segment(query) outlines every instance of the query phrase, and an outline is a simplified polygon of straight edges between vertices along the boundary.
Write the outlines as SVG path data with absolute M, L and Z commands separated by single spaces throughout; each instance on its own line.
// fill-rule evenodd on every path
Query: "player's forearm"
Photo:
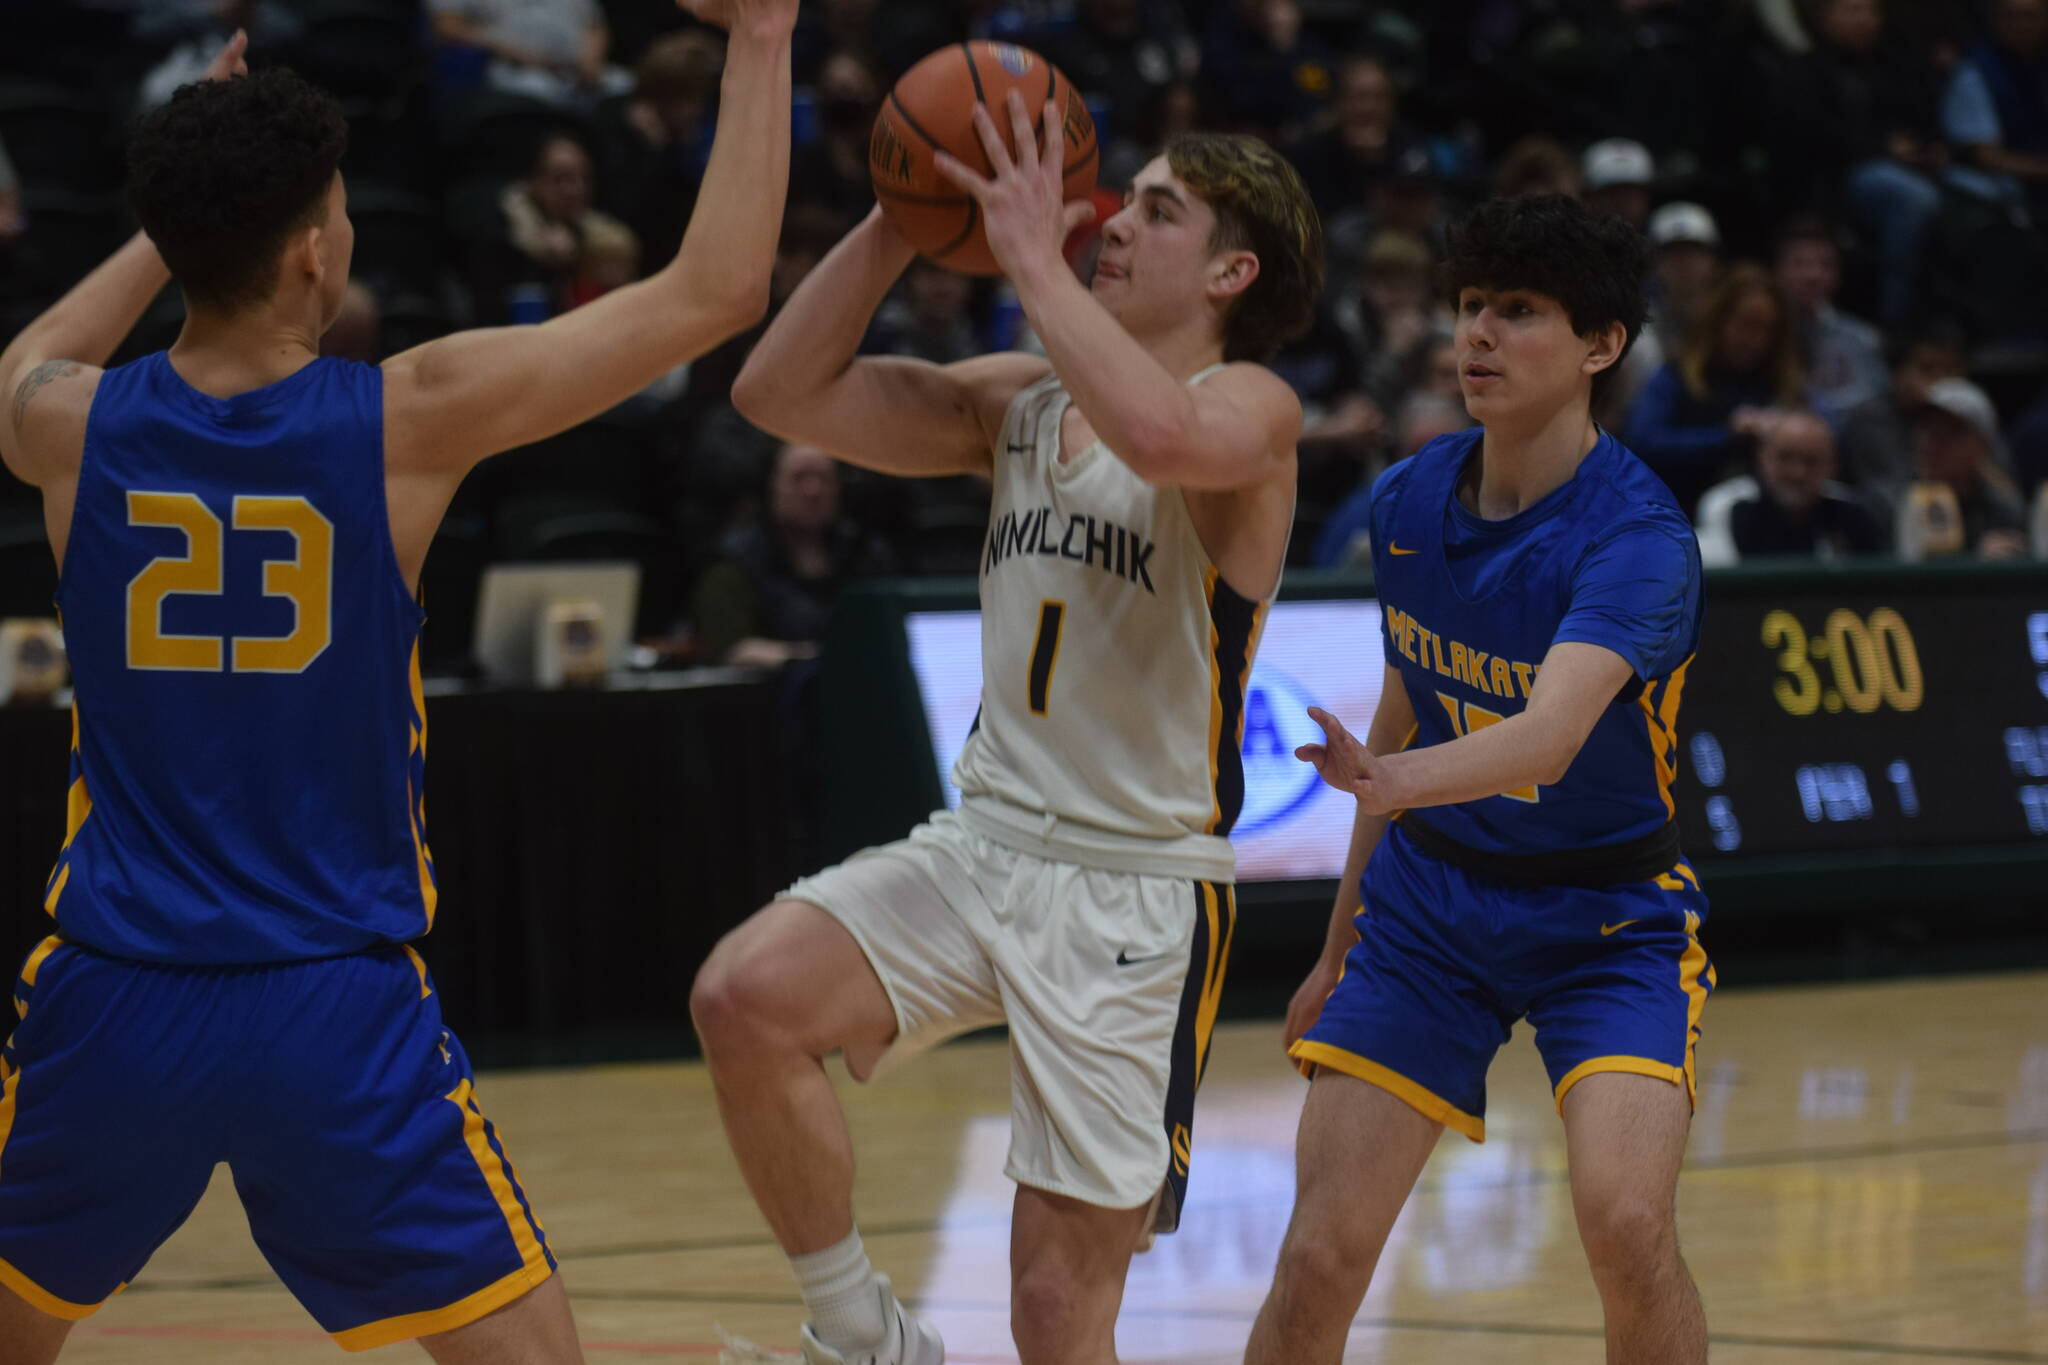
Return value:
M 1561 780 L 1585 738 L 1571 739 L 1540 713 L 1525 712 L 1445 743 L 1389 755 L 1375 784 L 1392 809 L 1437 806 L 1481 799 L 1527 788 L 1553 784 Z
M 771 423 L 776 412 L 786 416 L 841 377 L 853 363 L 874 314 L 916 254 L 875 210 L 807 275 L 752 351 L 733 388 L 734 405 L 758 423 Z
M 655 278 L 693 303 L 740 319 L 734 332 L 765 313 L 788 182 L 791 101 L 790 40 L 786 32 L 757 33 L 742 28 L 731 35 L 714 140 L 697 203 L 676 258 Z
M 11 378 L 51 359 L 65 359 L 95 366 L 103 365 L 138 322 L 146 308 L 171 278 L 153 243 L 139 233 L 25 329 L 0 354 L 0 387 L 11 387 Z
M 1103 443 L 1141 476 L 1152 480 L 1161 472 L 1161 466 L 1192 445 L 1191 433 L 1197 421 L 1196 407 L 1183 377 L 1168 372 L 1093 296 L 1056 254 L 1013 280 L 1028 319 L 1068 393 Z

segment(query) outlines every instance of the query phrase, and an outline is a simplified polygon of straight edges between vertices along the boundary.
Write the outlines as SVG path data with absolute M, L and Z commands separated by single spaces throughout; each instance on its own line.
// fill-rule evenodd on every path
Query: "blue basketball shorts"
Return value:
M 1359 938 L 1321 1015 L 1290 1053 L 1306 1073 L 1326 1067 L 1375 1084 L 1473 1141 L 1484 1141 L 1485 1073 L 1518 1018 L 1529 1019 L 1560 1111 L 1571 1088 L 1587 1075 L 1608 1072 L 1640 1074 L 1680 1084 L 1696 1102 L 1694 1052 L 1715 974 L 1697 935 L 1708 905 L 1691 868 L 1682 862 L 1654 880 L 1595 889 L 1508 886 L 1423 854 L 1396 823 L 1374 850 L 1361 883 L 1363 910 L 1354 921 Z
M 464 1326 L 547 1281 L 555 1260 L 495 1130 L 478 1106 L 467 1056 L 443 1024 L 426 966 L 409 947 L 293 964 L 210 968 L 156 966 L 116 960 L 50 937 L 28 957 L 13 991 L 22 1020 L 0 1056 L 0 1283 L 48 1314 L 83 1319 L 129 1282 L 197 1204 L 217 1163 L 227 1162 L 258 1246 L 287 1287 L 343 1348 L 360 1351 Z

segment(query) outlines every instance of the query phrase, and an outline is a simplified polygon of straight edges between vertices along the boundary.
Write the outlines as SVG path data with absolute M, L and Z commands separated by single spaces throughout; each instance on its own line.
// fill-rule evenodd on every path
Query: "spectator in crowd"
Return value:
M 1151 96 L 1163 86 L 1196 78 L 1200 64 L 1200 50 L 1183 25 L 1179 7 L 1168 0 L 1079 0 L 1071 24 L 1050 27 L 1037 37 L 1034 44 L 1090 99 L 1107 106 L 1099 131 L 1106 142 L 1124 138 L 1136 127 Z
M 691 616 L 699 656 L 706 661 L 741 666 L 774 666 L 815 655 L 839 591 L 850 580 L 895 572 L 895 560 L 887 547 L 841 514 L 839 466 L 827 453 L 805 446 L 785 443 L 776 451 L 770 466 L 765 520 L 730 531 L 721 544 L 721 557 L 701 574 L 692 594 Z
M 1411 233 L 1384 228 L 1370 239 L 1365 252 L 1357 299 L 1356 331 L 1358 348 L 1366 358 L 1364 377 L 1365 391 L 1382 410 L 1393 410 L 1406 396 L 1407 380 L 1446 331 L 1434 315 L 1438 302 L 1433 284 L 1434 258 L 1425 241 Z
M 1654 252 L 1649 304 L 1649 330 L 1654 331 L 1663 354 L 1675 354 L 1692 322 L 1713 295 L 1722 269 L 1720 232 L 1712 214 L 1700 204 L 1680 201 L 1663 205 L 1652 214 L 1647 228 Z
M 530 173 L 499 191 L 496 235 L 476 242 L 464 253 L 478 316 L 490 322 L 539 321 L 575 307 L 632 280 L 639 267 L 639 243 L 625 223 L 592 209 L 592 163 L 583 143 L 565 133 L 550 133 L 536 149 Z
M 1935 177 L 1945 157 L 1937 121 L 1938 82 L 1928 49 L 1886 39 L 1881 0 L 1818 0 L 1813 51 L 1787 63 L 1770 106 L 1771 134 L 1785 191 L 1810 196 L 1814 185 L 1840 185 L 1862 226 L 1870 233 L 1884 262 L 1879 310 L 1885 323 L 1898 324 L 1910 314 L 1926 230 L 1941 201 Z
M 12 163 L 8 158 L 4 144 L 0 144 L 0 258 L 26 233 L 26 221 L 22 208 L 19 181 Z
M 1789 308 L 1773 278 L 1757 266 L 1741 265 L 1731 269 L 1672 361 L 1654 377 L 1629 415 L 1626 444 L 1666 481 L 1683 506 L 1691 510 L 1704 490 L 1723 476 L 1738 457 L 1737 437 L 1759 433 L 1770 407 L 1791 407 L 1801 402 L 1804 384 Z
M 793 40 L 793 76 L 798 85 L 817 85 L 825 63 L 833 54 L 846 53 L 871 66 L 878 64 L 877 29 L 878 0 L 820 0 L 815 4 L 805 4 Z M 906 8 L 899 3 L 894 9 Z
M 2040 491 L 2048 485 L 2048 393 L 2022 413 L 2007 429 L 2008 445 L 2021 492 L 2029 500 L 2047 496 Z
M 649 262 L 673 258 L 694 207 L 708 157 L 715 101 L 724 61 L 722 37 L 713 30 L 694 28 L 666 34 L 649 45 L 635 69 L 634 93 L 626 100 L 605 105 L 598 113 L 601 206 L 632 227 Z
M 1974 45 L 1953 73 L 1942 104 L 1942 127 L 1958 158 L 1950 176 L 1959 186 L 2018 208 L 2028 208 L 2037 220 L 2048 221 L 2048 0 L 1991 0 L 1989 35 Z
M 444 44 L 482 49 L 489 57 L 485 78 L 498 88 L 557 103 L 586 105 L 600 96 L 627 93 L 631 84 L 628 74 L 607 64 L 611 37 L 597 0 L 426 0 L 435 39 Z
M 983 351 L 970 311 L 973 300 L 974 281 L 918 256 L 906 270 L 899 295 L 878 311 L 871 350 L 909 357 L 944 365 L 973 357 Z
M 1369 531 L 1373 481 L 1381 471 L 1369 468 L 1363 482 L 1325 521 L 1316 543 L 1313 563 L 1318 569 L 1370 565 Z M 1414 396 L 1402 409 L 1395 460 L 1407 458 L 1436 438 L 1465 429 L 1472 424 L 1461 399 L 1448 399 L 1439 394 L 1424 393 Z
M 1811 412 L 1772 413 L 1755 436 L 1754 472 L 1714 486 L 1702 496 L 1696 522 L 1703 566 L 1719 567 L 1756 557 L 1795 556 L 1831 559 L 1846 555 L 1881 554 L 1888 548 L 1888 536 L 1868 509 L 1846 487 L 1833 481 L 1837 466 L 1836 437 L 1827 422 Z
M 1285 144 L 1296 140 L 1324 108 L 1333 92 L 1332 62 L 1320 44 L 1305 28 L 1298 0 L 1221 0 L 1213 6 L 1201 67 L 1204 104 L 1220 127 L 1254 133 L 1271 142 Z
M 1964 552 L 1986 559 L 2019 557 L 2026 553 L 2025 509 L 2009 477 L 1999 467 L 1995 456 L 2001 442 L 1996 412 L 1987 394 L 1965 378 L 1944 378 L 1930 385 L 1915 427 L 1920 480 L 1948 489 L 1960 513 Z M 1914 516 L 1910 489 L 1904 519 Z M 1901 540 L 1909 534 L 1902 526 Z
M 868 165 L 868 144 L 886 87 L 867 59 L 848 49 L 830 53 L 821 64 L 815 90 L 819 135 L 814 142 L 793 150 L 791 165 L 791 200 L 821 205 L 849 224 L 865 214 L 875 201 Z
M 1291 146 L 1289 154 L 1325 221 L 1350 211 L 1369 210 L 1412 139 L 1398 121 L 1398 93 L 1387 67 L 1376 55 L 1355 52 L 1338 62 L 1331 124 Z
M 1900 335 L 1891 343 L 1889 388 L 1851 409 L 1841 421 L 1839 444 L 1843 474 L 1887 526 L 1895 516 L 1907 486 L 1915 479 L 1917 466 L 1914 425 L 1935 382 L 1964 376 L 1964 335 L 1953 324 L 1933 323 Z
M 1551 195 L 1579 196 L 1583 187 L 1578 165 L 1560 143 L 1545 135 L 1531 135 L 1518 140 L 1503 156 L 1494 176 L 1494 191 L 1497 196 L 1512 198 Z
M 498 245 L 500 288 L 478 298 L 480 311 L 496 303 L 507 320 L 532 321 L 512 295 L 538 288 L 540 305 L 549 316 L 571 309 L 636 278 L 640 246 L 630 230 L 613 217 L 593 209 L 593 165 L 589 154 L 577 139 L 564 133 L 543 138 L 528 177 L 505 186 L 499 198 L 505 236 Z
M 1655 178 L 1655 163 L 1649 150 L 1642 143 L 1623 138 L 1615 138 L 1593 143 L 1584 154 L 1581 171 L 1585 202 L 1594 212 L 1621 218 L 1640 231 L 1646 227 L 1651 212 L 1651 187 Z
M 1455 343 L 1447 336 L 1441 336 L 1418 357 L 1418 366 L 1409 376 L 1407 391 L 1410 396 L 1431 395 L 1453 401 L 1463 410 L 1463 400 L 1458 353 Z
M 1776 280 L 1791 308 L 1812 408 L 1837 428 L 1850 410 L 1884 391 L 1887 381 L 1882 339 L 1874 327 L 1835 308 L 1834 301 L 1841 279 L 1839 245 L 1825 221 L 1811 215 L 1793 219 L 1779 235 L 1775 263 Z

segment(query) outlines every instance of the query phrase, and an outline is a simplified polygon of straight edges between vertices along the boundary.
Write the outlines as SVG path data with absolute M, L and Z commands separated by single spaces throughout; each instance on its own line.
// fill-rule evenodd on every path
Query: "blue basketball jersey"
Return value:
M 68 834 L 45 895 L 62 936 L 116 957 L 161 963 L 236 964 L 322 958 L 415 939 L 431 926 L 436 894 L 423 829 L 425 721 L 416 647 L 423 615 L 397 567 L 385 499 L 382 374 L 375 368 L 323 358 L 273 385 L 222 401 L 190 388 L 161 353 L 105 373 L 92 407 L 58 601 L 76 682 Z
M 1374 488 L 1371 545 L 1387 660 L 1407 690 L 1419 726 L 1413 747 L 1444 743 L 1523 711 L 1548 649 L 1561 641 L 1596 643 L 1625 657 L 1636 675 L 1608 705 L 1561 782 L 1423 811 L 1429 826 L 1487 854 L 1528 855 L 1611 845 L 1653 834 L 1674 817 L 1677 714 L 1687 665 L 1697 646 L 1701 607 L 1699 556 L 1692 528 L 1667 488 L 1638 458 L 1605 432 L 1569 481 L 1511 519 L 1489 522 L 1459 503 L 1454 490 L 1484 435 L 1477 427 L 1435 440 L 1382 475 Z

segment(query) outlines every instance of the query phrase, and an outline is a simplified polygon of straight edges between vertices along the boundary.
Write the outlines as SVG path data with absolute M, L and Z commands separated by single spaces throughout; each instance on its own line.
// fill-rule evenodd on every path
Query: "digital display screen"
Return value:
M 1685 853 L 1701 863 L 1733 857 L 2048 843 L 2048 591 L 2034 578 L 1957 579 L 1897 572 L 1857 578 L 1808 572 L 1778 584 L 1763 575 L 1710 576 L 1700 650 L 1686 675 L 1679 712 L 1678 817 Z M 1252 676 L 1244 739 L 1247 803 L 1233 839 L 1244 881 L 1341 876 L 1354 807 L 1291 756 L 1293 747 L 1320 737 L 1304 710 L 1311 702 L 1336 712 L 1357 735 L 1366 733 L 1380 693 L 1383 662 L 1376 600 L 1281 601 L 1273 607 Z M 979 613 L 943 610 L 908 614 L 910 651 L 948 804 L 958 804 L 949 773 L 980 706 Z
M 1700 857 L 2048 841 L 2048 600 L 2038 591 L 1862 591 L 1714 594 L 1711 580 L 1701 648 L 1686 680 L 1678 719 L 1682 751 L 1679 820 L 1686 850 Z
M 1240 881 L 1336 878 L 1342 874 L 1356 803 L 1322 783 L 1313 768 L 1292 756 L 1296 746 L 1321 739 L 1321 731 L 1305 713 L 1311 703 L 1330 711 L 1361 737 L 1369 727 L 1380 693 L 1383 665 L 1378 603 L 1371 599 L 1276 602 L 1270 609 L 1246 696 L 1244 738 L 1245 802 L 1232 836 Z M 912 665 L 919 681 L 933 756 L 942 778 L 948 807 L 957 806 L 961 796 L 951 781 L 951 770 L 979 712 L 981 686 L 980 615 L 977 611 L 913 611 L 905 617 Z

